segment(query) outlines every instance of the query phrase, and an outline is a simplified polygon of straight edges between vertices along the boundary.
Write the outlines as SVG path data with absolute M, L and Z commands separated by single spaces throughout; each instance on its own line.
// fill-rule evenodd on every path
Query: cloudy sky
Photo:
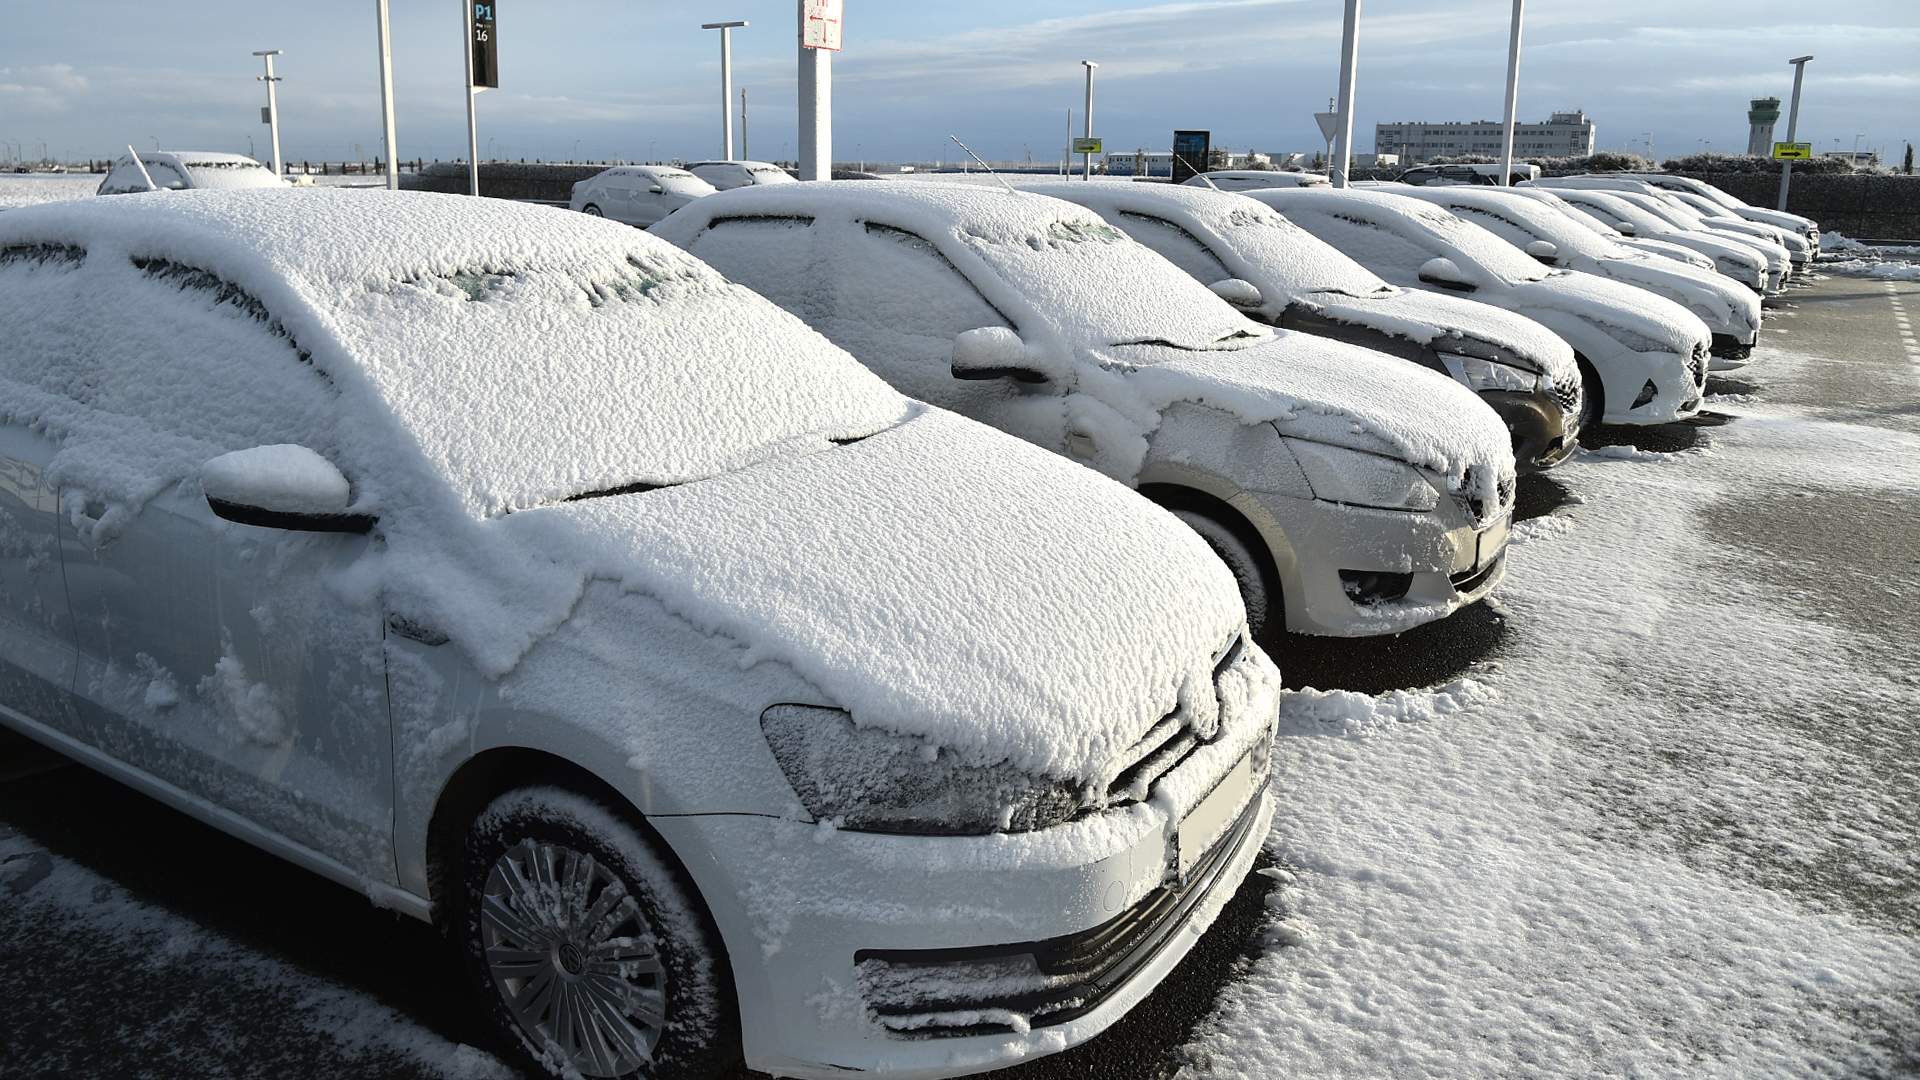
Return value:
M 1101 61 L 1095 115 L 1110 150 L 1165 146 L 1174 127 L 1211 128 L 1216 145 L 1287 151 L 1320 145 L 1311 113 L 1326 106 L 1336 81 L 1342 0 L 1194 0 L 1132 4 L 1101 0 L 848 0 L 846 50 L 836 61 L 836 157 L 900 160 L 952 157 L 951 133 L 992 159 L 1057 158 L 1069 108 L 1080 106 L 1082 57 Z M 256 49 L 281 47 L 283 146 L 289 159 L 338 159 L 377 152 L 380 127 L 372 2 L 264 3 L 259 0 L 0 0 L 0 138 L 23 152 L 104 156 L 128 144 L 247 152 L 249 135 L 266 154 Z M 1520 110 L 1523 118 L 1582 107 L 1597 120 L 1601 147 L 1679 152 L 1744 148 L 1748 97 L 1789 94 L 1789 56 L 1812 52 L 1800 136 L 1823 149 L 1871 144 L 1894 154 L 1920 134 L 1920 0 L 1529 0 Z M 750 90 L 752 156 L 785 158 L 794 152 L 795 0 L 499 0 L 502 89 L 480 96 L 481 142 L 499 156 L 610 157 L 704 157 L 718 152 L 718 41 L 698 23 L 745 17 L 753 26 L 736 34 L 736 81 Z M 1507 0 L 1366 0 L 1361 24 L 1356 146 L 1368 150 L 1376 121 L 1496 119 L 1503 103 Z M 451 157 L 464 153 L 461 0 L 392 0 L 401 156 Z

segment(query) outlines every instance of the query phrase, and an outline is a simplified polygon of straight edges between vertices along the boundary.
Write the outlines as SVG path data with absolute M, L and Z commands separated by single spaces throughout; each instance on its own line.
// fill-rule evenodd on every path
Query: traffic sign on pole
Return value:
M 1103 154 L 1103 141 L 1099 138 L 1086 138 L 1076 137 L 1073 141 L 1072 152 L 1078 154 Z
M 1331 111 L 1313 113 L 1324 140 L 1330 142 L 1334 139 L 1338 124 L 1338 113 Z
M 842 50 L 843 0 L 804 0 L 802 20 L 802 48 L 837 52 Z
M 1782 161 L 1795 160 L 1810 160 L 1812 156 L 1812 144 L 1801 142 L 1776 142 L 1773 146 L 1773 159 Z

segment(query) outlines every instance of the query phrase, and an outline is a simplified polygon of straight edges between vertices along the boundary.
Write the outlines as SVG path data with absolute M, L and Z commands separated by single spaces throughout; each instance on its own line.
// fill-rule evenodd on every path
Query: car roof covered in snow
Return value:
M 1246 194 L 1280 211 L 1311 231 L 1313 216 L 1379 223 L 1435 236 L 1460 257 L 1508 281 L 1529 281 L 1543 278 L 1550 272 L 1509 243 L 1435 205 L 1378 190 L 1318 188 L 1252 190 Z
M 1583 226 L 1547 202 L 1520 194 L 1512 189 L 1485 185 L 1412 186 L 1406 185 L 1388 189 L 1390 194 L 1421 200 L 1452 209 L 1484 212 L 1518 223 L 1560 247 L 1568 254 L 1578 254 L 1598 258 L 1632 258 L 1635 253 L 1608 239 L 1600 232 Z M 1466 220 L 1473 220 L 1470 212 Z

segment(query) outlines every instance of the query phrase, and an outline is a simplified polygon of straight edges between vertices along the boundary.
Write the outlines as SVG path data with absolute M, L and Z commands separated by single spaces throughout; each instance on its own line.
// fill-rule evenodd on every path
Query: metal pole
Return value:
M 1086 70 L 1085 87 L 1085 100 L 1084 131 L 1086 139 L 1092 139 L 1094 130 L 1093 111 L 1093 89 L 1094 71 L 1099 66 L 1097 62 L 1089 60 L 1082 60 Z M 1083 180 L 1091 181 L 1091 152 L 1083 153 Z
M 392 191 L 400 188 L 397 164 L 397 139 L 393 98 L 393 92 L 389 0 L 376 0 L 376 11 L 384 132 L 384 141 L 387 166 L 387 187 Z
M 1357 25 L 1360 13 L 1360 0 L 1346 0 L 1343 34 L 1334 158 L 1329 164 L 1331 183 L 1338 188 L 1348 187 L 1348 174 L 1352 148 L 1353 102 L 1355 89 L 1357 50 Z
M 272 167 L 276 176 L 284 175 L 278 124 L 276 83 L 281 80 L 274 74 L 273 56 L 281 54 L 281 50 L 255 51 L 253 55 L 263 57 L 265 74 L 256 78 L 266 83 L 267 89 L 268 113 L 272 148 Z
M 748 148 L 748 89 L 743 87 L 740 91 L 740 151 L 742 160 L 751 160 Z
M 1063 146 L 1062 177 L 1070 180 L 1071 168 L 1072 124 L 1073 110 L 1069 107 L 1066 112 L 1067 117 L 1066 124 L 1066 140 Z
M 465 42 L 463 48 L 465 63 L 465 89 L 469 151 L 469 194 L 477 197 L 480 193 L 476 107 L 477 92 L 473 84 L 474 76 L 474 59 L 473 55 L 474 31 L 472 0 L 461 0 L 465 30 Z
M 1503 170 L 1501 182 L 1502 186 L 1511 186 L 1514 167 L 1514 147 L 1517 119 L 1517 87 L 1519 72 L 1524 12 L 1524 0 L 1513 0 L 1513 4 L 1507 82 L 1505 123 L 1503 141 Z
M 800 19 L 799 48 L 799 171 L 801 180 L 826 180 L 831 178 L 832 160 L 832 51 L 806 47 L 804 34 L 807 0 L 797 0 Z
M 721 104 L 723 143 L 721 160 L 735 160 L 733 146 L 731 30 L 748 26 L 748 21 L 728 21 L 702 24 L 701 29 L 720 31 L 721 52 Z
M 1795 67 L 1795 72 L 1786 142 L 1791 143 L 1795 142 L 1797 133 L 1797 120 L 1803 82 L 1805 63 L 1813 58 L 1811 54 L 1788 61 Z M 1778 210 L 1783 212 L 1787 211 L 1792 170 L 1792 160 L 1784 160 L 1782 164 L 1782 170 L 1778 198 Z

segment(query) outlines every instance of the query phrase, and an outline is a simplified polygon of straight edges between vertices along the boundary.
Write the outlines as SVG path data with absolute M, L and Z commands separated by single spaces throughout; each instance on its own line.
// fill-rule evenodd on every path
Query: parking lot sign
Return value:
M 805 0 L 802 21 L 802 48 L 837 52 L 842 50 L 843 0 Z
M 1076 137 L 1072 143 L 1072 153 L 1079 154 L 1103 154 L 1103 141 L 1099 138 Z
M 472 86 L 478 88 L 499 88 L 497 37 L 497 0 L 469 0 L 472 8 Z
M 1799 142 L 1775 142 L 1773 149 L 1773 159 L 1784 161 L 1811 160 L 1812 155 L 1812 144 Z

